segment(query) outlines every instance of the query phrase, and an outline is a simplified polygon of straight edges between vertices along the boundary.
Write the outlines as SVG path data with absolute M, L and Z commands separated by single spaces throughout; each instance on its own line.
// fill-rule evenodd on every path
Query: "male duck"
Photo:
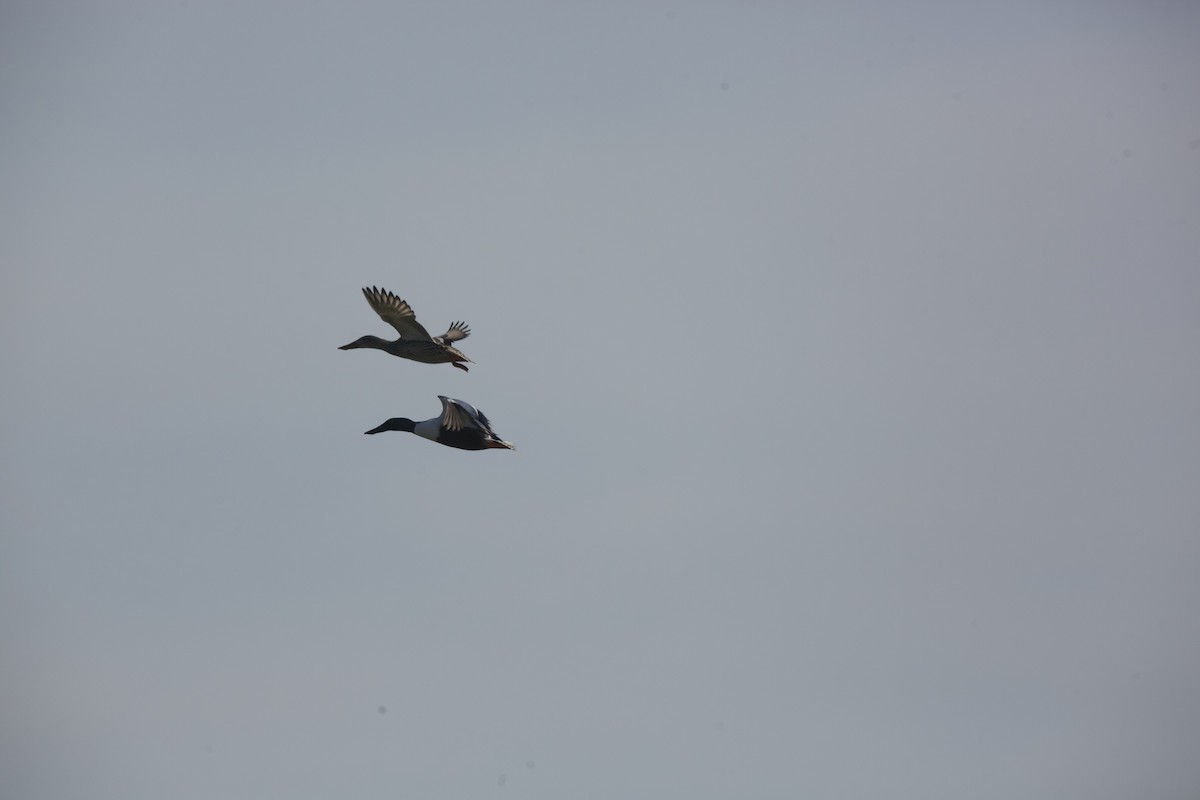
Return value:
M 418 422 L 405 418 L 392 418 L 364 434 L 375 434 L 386 431 L 402 431 L 412 433 L 450 447 L 467 450 L 480 450 L 496 448 L 516 450 L 514 445 L 499 438 L 492 429 L 489 421 L 484 414 L 466 402 L 439 395 L 442 405 L 442 414 L 438 417 Z
M 470 333 L 469 327 L 462 322 L 453 322 L 443 335 L 433 338 L 416 319 L 415 314 L 407 302 L 388 291 L 372 287 L 362 290 L 369 304 L 383 320 L 396 329 L 400 337 L 392 342 L 369 334 L 338 349 L 344 350 L 366 348 L 379 349 L 396 356 L 429 364 L 450 363 L 455 367 L 467 371 L 465 363 L 474 363 L 450 343 L 466 338 Z

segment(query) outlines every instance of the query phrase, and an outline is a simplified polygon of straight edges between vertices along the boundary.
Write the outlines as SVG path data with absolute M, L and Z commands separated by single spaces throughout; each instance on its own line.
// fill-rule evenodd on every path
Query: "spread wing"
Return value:
M 433 341 L 427 330 L 416 319 L 415 314 L 407 302 L 386 290 L 370 287 L 362 290 L 370 306 L 383 320 L 394 328 L 403 339 L 417 341 Z
M 471 430 L 469 429 L 481 430 L 486 433 L 492 434 L 487 418 L 467 402 L 439 395 L 443 407 L 440 423 L 443 428 L 450 431 Z
M 470 328 L 464 323 L 460 321 L 452 323 L 448 329 L 442 336 L 438 337 L 445 345 L 465 338 L 470 335 Z

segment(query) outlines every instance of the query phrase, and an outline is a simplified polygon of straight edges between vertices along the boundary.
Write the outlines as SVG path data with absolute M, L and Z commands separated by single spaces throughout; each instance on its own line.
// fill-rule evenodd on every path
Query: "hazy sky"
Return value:
M 0 392 L 0 783 L 13 800 L 408 798 L 970 798 L 1070 800 L 1194 799 L 1200 782 L 1200 9 L 1189 2 L 1072 3 L 260 3 L 12 2 L 0 9 Z M 471 374 L 337 346 L 387 329 L 360 296 L 367 284 L 405 296 L 431 331 L 466 319 Z M 441 393 L 476 404 L 518 451 L 457 452 L 407 434 L 361 435 L 390 416 L 433 417 Z

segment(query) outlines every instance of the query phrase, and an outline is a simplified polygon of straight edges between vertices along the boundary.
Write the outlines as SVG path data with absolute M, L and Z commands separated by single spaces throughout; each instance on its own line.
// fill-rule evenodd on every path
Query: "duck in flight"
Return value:
M 441 416 L 417 422 L 407 418 L 392 418 L 375 428 L 364 433 L 369 435 L 389 431 L 409 432 L 450 447 L 467 450 L 481 450 L 497 448 L 516 450 L 514 445 L 499 438 L 492 429 L 490 422 L 484 414 L 466 402 L 439 395 L 442 406 Z
M 473 363 L 464 353 L 452 346 L 453 342 L 466 338 L 470 333 L 469 327 L 462 322 L 453 322 L 444 334 L 434 337 L 418 322 L 412 309 L 406 301 L 383 289 L 373 287 L 362 290 L 370 306 L 384 321 L 396 329 L 400 337 L 392 342 L 369 334 L 339 348 L 343 350 L 366 348 L 379 349 L 399 357 L 430 364 L 448 363 L 457 368 L 468 371 L 464 363 Z

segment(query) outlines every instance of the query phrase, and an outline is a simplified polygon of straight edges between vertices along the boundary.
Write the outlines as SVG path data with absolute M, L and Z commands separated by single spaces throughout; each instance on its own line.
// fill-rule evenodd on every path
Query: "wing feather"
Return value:
M 407 302 L 387 290 L 371 287 L 362 290 L 370 306 L 383 320 L 394 328 L 403 339 L 418 341 L 434 341 L 429 333 L 416 319 L 415 314 Z
M 495 436 L 486 417 L 474 407 L 464 401 L 439 395 L 443 405 L 443 411 L 441 423 L 446 429 L 455 431 L 462 430 L 474 429 Z
M 478 427 L 475 423 L 474 417 L 471 413 L 474 409 L 462 402 L 445 396 L 439 396 L 443 406 L 440 424 L 445 429 L 449 431 L 460 431 Z
M 457 321 L 451 323 L 448 329 L 442 336 L 438 337 L 444 344 L 447 344 L 464 339 L 470 335 L 470 328 L 463 322 Z

